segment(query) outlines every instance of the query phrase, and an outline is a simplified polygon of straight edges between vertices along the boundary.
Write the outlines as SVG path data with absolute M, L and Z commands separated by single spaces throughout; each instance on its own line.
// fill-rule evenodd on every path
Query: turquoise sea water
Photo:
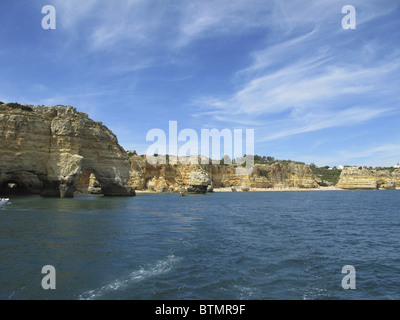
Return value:
M 12 205 L 0 208 L 0 299 L 252 299 L 400 299 L 400 190 L 388 191 L 264 192 L 242 193 L 219 193 L 181 197 L 176 194 L 140 194 L 131 198 L 109 198 L 98 196 L 77 196 L 73 199 L 46 199 L 38 197 L 11 198 Z M 56 268 L 56 290 L 44 290 L 41 285 L 42 277 L 41 270 L 47 264 Z M 346 265 L 353 265 L 356 271 L 356 289 L 342 289 L 342 267 Z

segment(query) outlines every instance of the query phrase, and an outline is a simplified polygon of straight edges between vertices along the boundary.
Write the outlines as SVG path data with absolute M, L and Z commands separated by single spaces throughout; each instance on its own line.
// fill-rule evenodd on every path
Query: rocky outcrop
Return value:
M 397 169 L 392 172 L 392 176 L 394 180 L 396 185 L 396 189 L 400 189 L 400 169 Z
M 195 164 L 153 165 L 149 164 L 144 156 L 135 155 L 130 158 L 131 174 L 129 185 L 139 190 L 152 190 L 161 192 L 170 191 L 180 192 L 183 188 L 187 190 L 194 182 L 191 178 L 195 177 L 195 172 L 202 172 L 209 193 L 214 188 L 225 188 L 233 190 L 247 191 L 254 189 L 272 188 L 277 189 L 300 188 L 309 189 L 327 185 L 327 183 L 313 173 L 309 165 L 291 161 L 279 161 L 269 164 L 256 164 L 251 173 L 247 173 L 245 168 L 236 165 L 212 164 L 193 165 Z M 335 187 L 347 190 L 362 189 L 366 190 L 387 189 L 400 189 L 400 169 L 390 168 L 386 169 L 380 168 L 370 169 L 363 167 L 346 167 L 341 171 L 339 181 Z M 198 190 L 192 190 L 198 192 L 204 192 L 203 187 Z
M 197 167 L 195 171 L 191 172 L 191 173 L 188 180 L 189 187 L 187 189 L 188 193 L 204 194 L 207 193 L 207 190 L 210 185 L 211 187 L 211 180 L 208 173 L 203 169 L 201 167 Z
M 171 191 L 179 191 L 183 188 L 197 192 L 204 192 L 204 187 L 210 191 L 214 188 L 233 187 L 246 191 L 252 188 L 318 188 L 318 183 L 309 166 L 300 163 L 290 162 L 256 165 L 251 173 L 246 169 L 236 165 L 196 164 L 161 164 L 153 165 L 147 162 L 144 156 L 139 156 L 135 155 L 130 157 L 131 167 L 131 177 L 128 184 L 138 190 Z M 187 189 L 196 185 L 201 187 L 193 189 Z
M 105 126 L 88 118 L 87 114 L 78 111 L 72 107 L 56 106 L 58 107 L 7 105 L 1 104 L 0 109 L 0 194 L 10 192 L 9 183 L 15 183 L 20 191 L 27 193 L 39 193 L 43 196 L 64 197 L 73 197 L 75 190 L 75 181 L 84 170 L 94 174 L 101 186 L 102 194 L 109 196 L 130 196 L 135 194 L 134 189 L 128 185 L 130 166 L 126 152 L 118 143 L 116 136 Z
M 347 189 L 351 190 L 358 189 L 370 190 L 383 189 L 394 189 L 398 186 L 399 178 L 400 174 L 398 169 L 391 172 L 388 170 L 370 169 L 363 167 L 345 167 L 342 172 L 338 183 L 336 186 L 343 189 Z
M 391 172 L 387 170 L 377 170 L 375 175 L 376 177 L 376 185 L 377 189 L 391 190 L 396 189 L 396 181 Z

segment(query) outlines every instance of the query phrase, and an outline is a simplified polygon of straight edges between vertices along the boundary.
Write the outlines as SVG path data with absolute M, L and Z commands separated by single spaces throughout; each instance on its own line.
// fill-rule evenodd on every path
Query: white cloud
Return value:
M 194 101 L 203 113 L 220 121 L 249 123 L 263 120 L 264 124 L 258 128 L 258 134 L 262 136 L 261 140 L 273 140 L 292 135 L 334 127 L 356 125 L 390 113 L 397 98 L 392 93 L 397 91 L 396 84 L 400 67 L 400 56 L 394 52 L 392 56 L 381 56 L 377 54 L 386 44 L 377 45 L 377 39 L 369 46 L 367 41 L 360 49 L 351 44 L 350 41 L 355 39 L 347 34 L 346 38 L 332 20 L 332 14 L 337 20 L 338 26 L 342 16 L 334 12 L 331 1 L 323 1 L 316 3 L 301 4 L 310 14 L 299 14 L 299 5 L 289 1 L 274 7 L 271 23 L 280 31 L 282 27 L 282 21 L 289 27 L 281 37 L 273 33 L 272 40 L 268 40 L 265 48 L 252 53 L 253 61 L 249 66 L 236 72 L 234 78 L 238 85 L 229 97 L 200 97 Z M 362 11 L 367 15 L 361 20 L 365 23 L 390 12 L 389 7 L 381 7 L 366 3 Z M 386 52 L 393 52 L 390 47 L 385 47 Z M 380 58 L 371 60 L 374 55 Z M 202 112 L 196 112 L 198 117 Z
M 245 1 L 230 0 L 210 1 L 194 0 L 186 2 L 186 1 L 179 2 L 180 19 L 178 22 L 178 32 L 175 44 L 179 47 L 185 46 L 198 39 L 208 37 L 214 37 L 218 35 L 232 35 L 243 34 L 255 28 L 265 28 L 270 24 L 268 20 L 271 12 L 271 2 L 261 0 Z
M 122 0 L 114 1 L 92 0 L 48 0 L 57 8 L 57 18 L 60 22 L 59 31 L 64 29 L 73 34 L 77 38 L 87 37 L 89 42 L 97 48 L 127 41 L 137 42 L 148 41 L 154 45 L 160 42 L 173 48 L 185 46 L 200 38 L 214 37 L 218 35 L 229 35 L 244 34 L 250 30 L 259 29 L 264 30 L 270 39 L 280 41 L 288 35 L 308 29 L 326 30 L 330 26 L 335 25 L 340 26 L 341 12 L 341 3 L 334 3 L 330 0 L 308 1 L 253 0 L 249 1 L 235 0 L 220 0 L 216 1 L 194 0 L 177 0 L 167 1 L 145 0 Z M 354 5 L 360 9 L 361 14 L 357 21 L 361 24 L 388 13 L 398 4 L 388 1 L 378 2 L 354 0 Z M 340 27 L 335 30 L 340 32 Z
M 355 125 L 378 117 L 392 110 L 389 109 L 372 109 L 361 107 L 355 107 L 353 108 L 349 108 L 342 111 L 334 112 L 330 112 L 326 111 L 321 114 L 306 114 L 299 116 L 295 119 L 286 121 L 289 125 L 290 129 L 284 129 L 275 133 L 266 136 L 260 139 L 260 141 L 268 141 L 275 140 L 280 138 L 319 130 L 329 128 Z
M 342 150 L 337 152 L 336 156 L 337 162 L 340 161 L 344 164 L 353 165 L 382 166 L 386 166 L 389 167 L 394 165 L 399 162 L 400 156 L 400 144 L 394 144 L 390 143 L 377 146 L 355 150 Z
M 323 62 L 328 61 L 330 57 L 318 56 L 285 67 L 276 71 L 251 79 L 228 99 L 222 100 L 210 97 L 196 100 L 204 107 L 208 107 L 220 113 L 236 114 L 241 117 L 246 116 L 257 116 L 265 114 L 281 113 L 286 110 L 291 110 L 293 116 L 297 112 L 313 111 L 332 108 L 332 101 L 345 103 L 348 95 L 376 94 L 381 88 L 380 80 L 399 69 L 399 62 L 393 61 L 380 65 L 370 67 L 352 66 L 343 67 L 331 66 Z M 341 107 L 350 107 L 345 104 Z
M 153 27 L 157 23 L 157 9 L 151 9 L 149 6 L 149 1 L 140 0 L 130 1 L 131 0 L 106 2 L 97 0 L 84 1 L 70 0 L 57 3 L 57 9 L 61 20 L 62 28 L 64 27 L 67 32 L 74 34 L 78 38 L 85 38 L 90 48 L 95 49 L 110 49 L 124 41 L 130 41 L 134 44 L 147 38 L 152 32 Z

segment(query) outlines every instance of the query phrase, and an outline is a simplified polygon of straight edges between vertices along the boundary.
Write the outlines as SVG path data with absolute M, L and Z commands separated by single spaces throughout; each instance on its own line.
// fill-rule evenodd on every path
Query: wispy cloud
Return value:
M 272 11 L 271 6 L 272 2 L 260 0 L 255 0 L 250 4 L 244 1 L 221 0 L 219 1 L 195 1 L 188 2 L 184 1 L 179 1 L 179 12 L 178 31 L 175 44 L 178 47 L 186 46 L 195 40 L 203 38 L 207 38 L 224 35 L 246 34 L 249 30 L 253 30 L 257 28 L 264 28 L 269 25 L 268 18 Z
M 295 9 L 299 6 L 290 1 L 280 5 L 275 2 L 274 13 L 280 12 L 282 19 L 273 19 L 272 23 L 280 29 L 282 20 L 288 25 L 287 33 L 279 41 L 273 36 L 264 49 L 251 53 L 252 63 L 247 67 L 235 73 L 234 78 L 238 84 L 231 96 L 221 98 L 217 96 L 205 96 L 197 98 L 195 102 L 200 109 L 195 115 L 205 114 L 221 121 L 232 122 L 236 118 L 238 122 L 263 121 L 264 125 L 258 128 L 260 141 L 267 141 L 298 134 L 336 127 L 354 125 L 369 121 L 393 111 L 393 106 L 399 99 L 388 94 L 396 89 L 396 84 L 389 79 L 397 79 L 400 68 L 400 55 L 386 46 L 385 52 L 394 52 L 389 56 L 381 56 L 371 62 L 371 56 L 378 56 L 378 51 L 389 44 L 372 45 L 365 43 L 359 48 L 350 47 L 348 37 L 340 28 L 331 29 L 332 4 L 324 1 L 306 7 L 313 13 L 303 18 Z M 370 4 L 364 11 L 369 13 L 363 19 L 364 23 L 391 11 L 385 7 L 372 13 Z M 314 27 L 309 29 L 310 21 L 314 21 Z M 341 15 L 335 15 L 340 21 Z
M 396 144 L 384 144 L 382 145 L 367 147 L 363 146 L 355 150 L 354 149 L 349 149 L 333 150 L 329 156 L 323 155 L 300 155 L 300 158 L 307 163 L 314 163 L 318 166 L 323 166 L 328 165 L 332 166 L 343 165 L 368 166 L 377 167 L 375 166 L 390 167 L 400 162 L 400 145 Z
M 224 100 L 210 97 L 206 97 L 196 100 L 197 104 L 203 108 L 213 110 L 207 114 L 222 119 L 226 116 L 227 121 L 231 121 L 234 115 L 243 122 L 245 118 L 249 119 L 272 114 L 280 114 L 286 112 L 285 117 L 291 129 L 269 137 L 268 139 L 299 133 L 312 131 L 335 126 L 353 124 L 372 119 L 390 110 L 383 105 L 361 105 L 353 99 L 358 97 L 362 100 L 371 95 L 376 99 L 390 88 L 380 86 L 381 81 L 387 86 L 385 79 L 388 75 L 398 72 L 400 66 L 399 61 L 388 61 L 383 64 L 365 68 L 358 66 L 351 65 L 339 67 L 325 63 L 330 60 L 327 56 L 321 55 L 316 57 L 292 64 L 276 71 L 250 80 L 232 96 Z M 296 129 L 292 128 L 295 123 Z
M 345 153 L 349 159 L 356 158 L 363 158 L 372 156 L 378 153 L 384 153 L 386 157 L 388 152 L 394 153 L 396 156 L 400 156 L 400 144 L 386 144 L 378 146 L 365 150 L 349 153 L 348 151 L 344 152 L 340 152 L 344 155 Z
M 85 38 L 87 44 L 95 49 L 104 49 L 109 48 L 123 41 L 132 41 L 132 44 L 143 40 L 154 31 L 152 28 L 160 23 L 157 19 L 162 6 L 150 7 L 150 1 L 138 0 L 131 0 L 107 2 L 96 0 L 89 0 L 84 2 L 76 0 L 68 1 L 56 1 L 56 6 L 60 19 L 60 29 L 71 34 L 78 33 L 79 36 Z
M 376 146 L 372 146 L 367 148 L 364 147 L 351 150 L 338 150 L 336 157 L 336 163 L 340 163 L 340 160 L 342 164 L 355 165 L 380 166 L 386 166 L 390 167 L 400 162 L 400 145 L 391 143 L 389 144 L 384 144 Z
M 114 45 L 126 47 L 134 47 L 151 45 L 156 47 L 162 45 L 164 49 L 174 50 L 184 47 L 201 38 L 208 38 L 223 34 L 230 35 L 237 33 L 244 33 L 250 29 L 258 28 L 269 24 L 267 18 L 271 11 L 271 7 L 268 2 L 261 0 L 253 0 L 251 4 L 241 1 L 227 0 L 211 1 L 193 0 L 189 1 L 181 0 L 166 1 L 144 0 L 129 0 L 104 2 L 100 0 L 88 0 L 83 2 L 78 0 L 63 1 L 59 0 L 48 1 L 53 2 L 59 13 L 61 28 L 70 33 L 85 39 L 88 45 L 94 49 L 108 49 Z
M 307 114 L 301 115 L 290 121 L 290 125 L 291 129 L 284 129 L 269 135 L 264 136 L 260 141 L 270 141 L 289 136 L 330 128 L 356 125 L 366 121 L 371 120 L 391 111 L 391 109 L 371 109 L 360 107 L 350 108 L 336 112 L 325 112 L 322 114 Z

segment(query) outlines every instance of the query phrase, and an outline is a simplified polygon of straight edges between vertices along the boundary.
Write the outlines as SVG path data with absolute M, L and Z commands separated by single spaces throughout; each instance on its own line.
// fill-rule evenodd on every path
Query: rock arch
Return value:
M 80 173 L 75 180 L 75 191 L 79 193 L 100 194 L 102 194 L 101 185 L 98 181 L 97 178 L 94 173 L 89 170 L 85 169 L 83 169 Z
M 105 126 L 88 118 L 87 114 L 79 112 L 74 108 L 61 106 L 53 107 L 33 106 L 17 108 L 11 108 L 6 105 L 0 105 L 0 187 L 13 176 L 25 188 L 27 193 L 35 193 L 39 191 L 42 196 L 61 197 L 73 197 L 75 190 L 75 181 L 82 170 L 88 170 L 94 173 L 101 185 L 103 194 L 107 196 L 130 196 L 135 195 L 135 191 L 128 185 L 130 165 L 125 151 L 118 143 L 116 136 Z
M 41 188 L 42 188 L 42 184 L 37 175 L 31 172 L 25 171 L 17 171 L 13 172 L 8 172 L 4 174 L 0 174 L 0 196 L 5 195 L 11 195 L 31 193 L 32 194 L 40 194 Z

